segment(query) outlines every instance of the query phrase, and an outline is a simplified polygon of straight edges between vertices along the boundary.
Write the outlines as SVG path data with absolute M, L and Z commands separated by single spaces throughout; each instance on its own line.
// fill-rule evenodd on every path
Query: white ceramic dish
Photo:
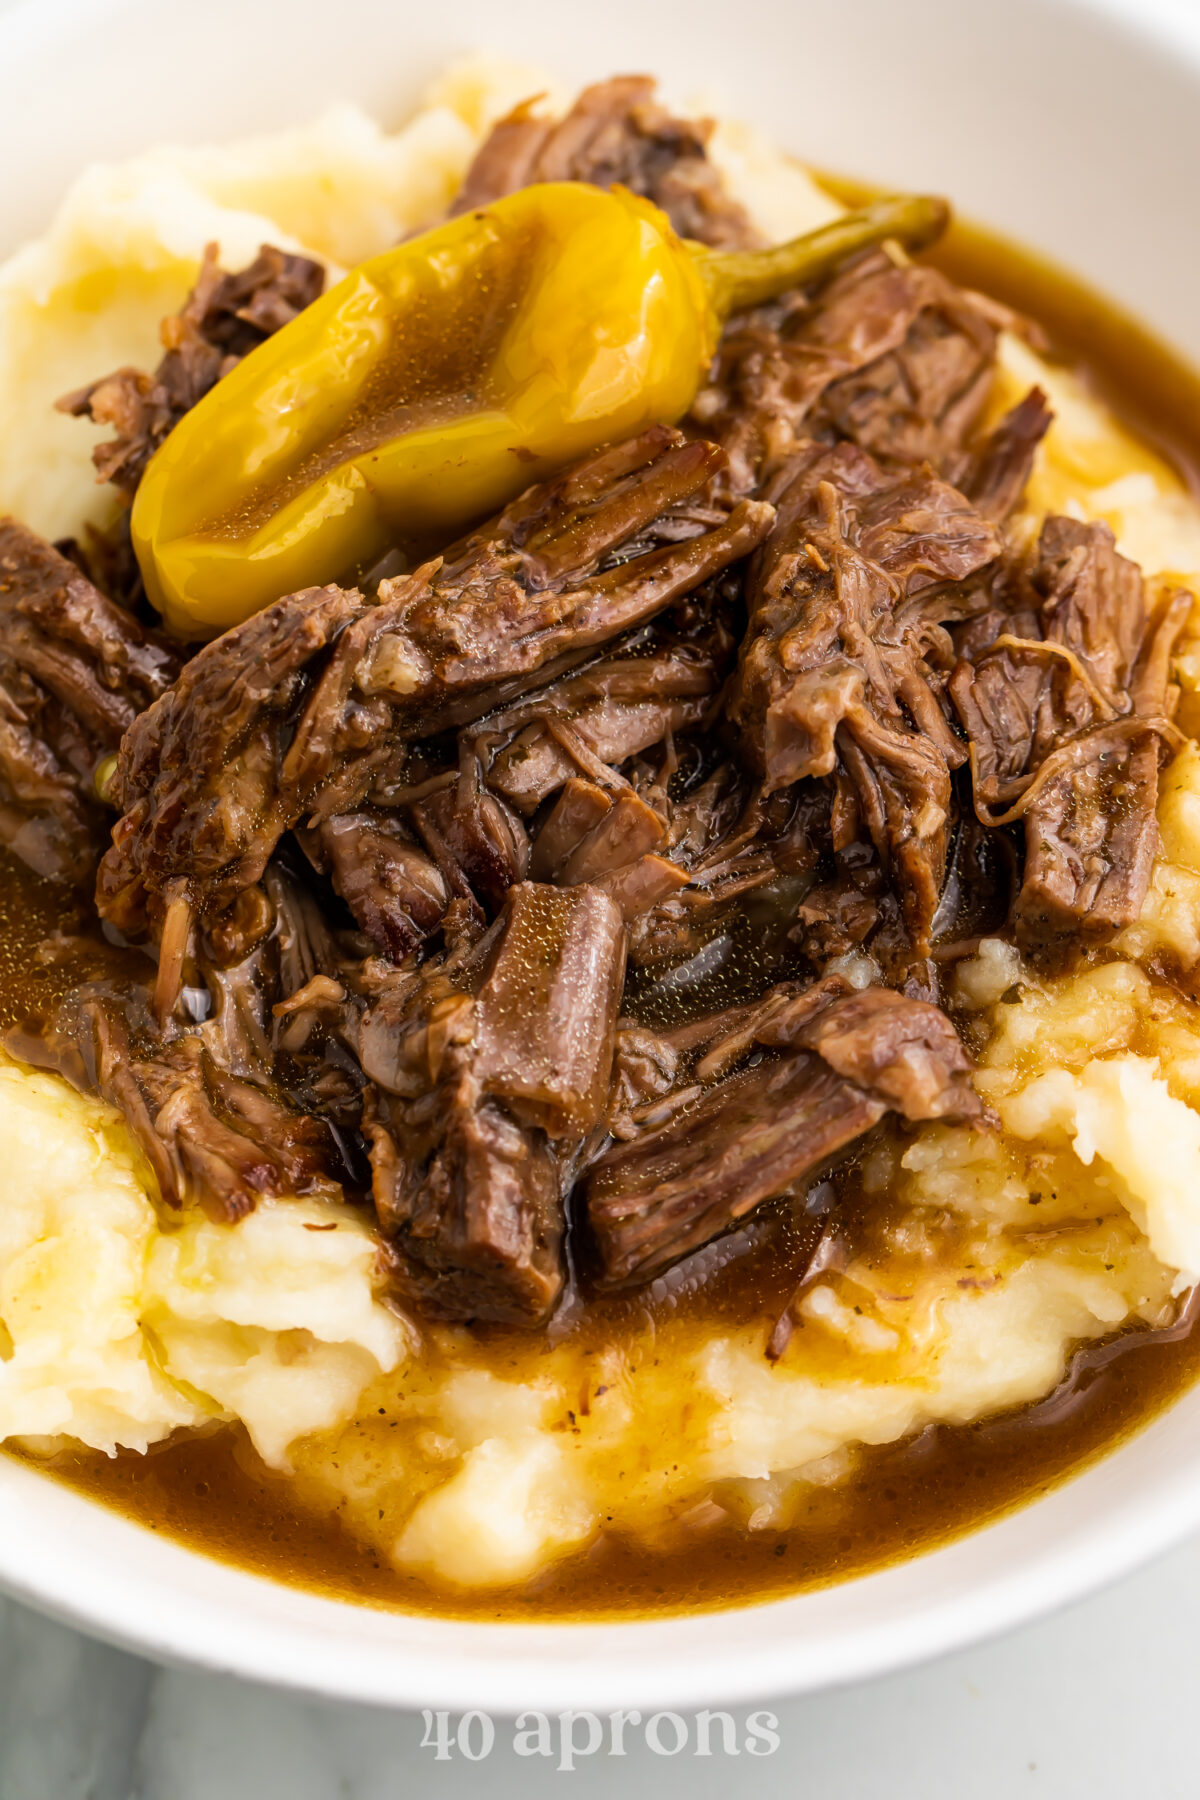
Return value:
M 800 155 L 850 174 L 949 192 L 964 210 L 1072 267 L 1200 359 L 1200 234 L 1192 228 L 1200 143 L 1200 56 L 1064 0 L 841 0 L 740 0 L 735 39 L 724 3 L 611 0 L 601 9 L 555 0 L 455 0 L 440 9 L 394 0 L 180 0 L 31 0 L 0 18 L 5 105 L 0 111 L 0 252 L 40 229 L 67 181 L 86 162 L 168 140 L 205 140 L 302 119 L 336 96 L 350 97 L 395 120 L 448 57 L 475 48 L 508 50 L 582 79 L 634 67 L 668 73 L 676 90 L 702 89 Z M 1130 1443 L 1050 1497 L 955 1545 L 880 1574 L 766 1606 L 685 1619 L 614 1624 L 493 1626 L 399 1616 L 320 1599 L 224 1567 L 147 1533 L 26 1469 L 0 1458 L 0 1584 L 31 1604 L 142 1652 L 327 1695 L 393 1705 L 492 1709 L 687 1705 L 816 1688 L 894 1669 L 1028 1619 L 1129 1569 L 1200 1525 L 1200 1388 Z

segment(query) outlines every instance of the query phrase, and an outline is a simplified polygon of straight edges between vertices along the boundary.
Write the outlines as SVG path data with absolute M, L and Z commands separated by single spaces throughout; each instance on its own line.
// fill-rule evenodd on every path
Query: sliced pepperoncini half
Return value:
M 674 423 L 692 404 L 729 314 L 830 272 L 850 254 L 888 238 L 917 249 L 940 234 L 949 214 L 943 201 L 922 198 L 886 200 L 782 246 L 762 251 L 716 252 L 678 238 L 662 210 L 625 190 L 556 182 L 532 186 L 366 261 L 238 364 L 175 427 L 148 466 L 132 508 L 132 537 L 148 593 L 170 630 L 186 638 L 210 638 L 290 591 L 347 577 L 398 544 L 425 545 L 452 537 L 564 463 L 656 423 Z

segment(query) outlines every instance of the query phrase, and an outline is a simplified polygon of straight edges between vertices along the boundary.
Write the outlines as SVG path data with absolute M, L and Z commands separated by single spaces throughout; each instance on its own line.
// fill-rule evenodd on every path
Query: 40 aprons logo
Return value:
M 687 1754 L 698 1757 L 769 1756 L 781 1745 L 776 1714 L 755 1710 L 740 1722 L 727 1711 L 704 1709 L 690 1716 L 671 1711 L 658 1711 L 645 1716 L 638 1710 L 622 1710 L 603 1715 L 582 1709 L 552 1714 L 531 1710 L 499 1723 L 481 1709 L 458 1714 L 427 1709 L 422 1712 L 423 1732 L 420 1747 L 431 1752 L 435 1761 L 463 1760 L 480 1763 L 490 1756 L 499 1742 L 518 1756 L 554 1759 L 557 1770 L 571 1773 L 582 1759 L 595 1756 L 622 1757 L 643 1745 L 655 1756 L 672 1757 Z

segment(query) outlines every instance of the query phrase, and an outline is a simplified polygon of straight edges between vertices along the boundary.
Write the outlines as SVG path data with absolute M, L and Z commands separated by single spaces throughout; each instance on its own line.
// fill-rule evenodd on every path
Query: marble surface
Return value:
M 1191 1800 L 1200 1790 L 1190 1732 L 1200 1671 L 1200 1538 L 1071 1610 L 997 1641 L 910 1672 L 812 1699 L 765 1701 L 779 1747 L 751 1762 L 744 1749 L 748 1709 L 737 1709 L 734 1724 L 740 1754 L 697 1759 L 691 1749 L 669 1758 L 632 1739 L 623 1761 L 599 1752 L 565 1773 L 558 1757 L 517 1756 L 510 1724 L 497 1720 L 495 1746 L 484 1760 L 469 1762 L 456 1751 L 438 1763 L 420 1716 L 320 1705 L 222 1678 L 152 1667 L 0 1599 L 0 1800 L 398 1800 L 409 1795 L 515 1797 L 569 1789 L 582 1797 L 619 1791 L 631 1800 L 676 1789 L 697 1800 L 744 1794 L 792 1800 L 999 1800 L 1027 1794 L 1058 1800 L 1112 1800 L 1146 1790 L 1158 1800 Z M 1166 38 L 1200 43 L 1200 0 L 1077 0 L 1148 23 Z

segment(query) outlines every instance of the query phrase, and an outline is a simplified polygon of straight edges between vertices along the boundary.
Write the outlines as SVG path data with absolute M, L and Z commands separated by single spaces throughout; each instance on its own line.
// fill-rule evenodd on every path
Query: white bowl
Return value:
M 627 0 L 586 8 L 556 0 L 458 0 L 441 8 L 396 0 L 155 0 L 35 0 L 0 19 L 0 165 L 10 170 L 0 200 L 0 251 L 41 229 L 68 179 L 87 162 L 167 140 L 205 140 L 301 120 L 334 97 L 350 97 L 395 120 L 449 56 L 481 47 L 539 60 L 579 80 L 629 68 L 668 73 L 676 90 L 705 89 L 787 147 L 821 165 L 902 186 L 947 190 L 965 211 L 1076 269 L 1190 354 L 1200 357 L 1200 235 L 1194 230 L 1194 175 L 1200 167 L 1200 57 L 1060 0 L 839 0 L 691 1 L 687 8 Z M 141 1652 L 327 1695 L 385 1704 L 494 1710 L 683 1706 L 800 1691 L 888 1671 L 1029 1619 L 1125 1571 L 1200 1526 L 1200 1387 L 1137 1437 L 1047 1498 L 956 1544 L 881 1573 L 769 1605 L 685 1618 L 592 1625 L 490 1625 L 418 1618 L 350 1606 L 254 1578 L 155 1537 L 30 1470 L 0 1458 L 0 1584 L 33 1605 Z

